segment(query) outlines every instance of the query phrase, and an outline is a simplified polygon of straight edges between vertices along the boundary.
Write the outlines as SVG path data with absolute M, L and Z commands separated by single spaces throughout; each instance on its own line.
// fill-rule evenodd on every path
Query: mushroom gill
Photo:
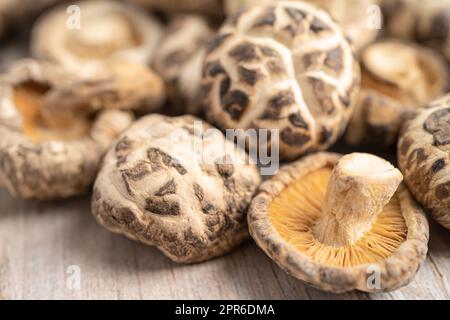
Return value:
M 343 209 L 345 219 L 338 223 L 332 228 L 319 228 L 320 224 L 327 219 L 332 219 L 326 209 L 326 194 L 332 179 L 333 168 L 325 167 L 312 172 L 288 186 L 278 195 L 273 199 L 269 207 L 269 219 L 281 237 L 297 250 L 322 264 L 339 267 L 348 267 L 381 261 L 392 254 L 406 239 L 407 233 L 407 226 L 401 212 L 399 198 L 395 193 L 386 204 L 381 206 L 380 211 L 365 219 L 363 212 L 352 212 L 352 203 L 358 202 L 355 195 L 341 200 L 341 207 L 347 206 L 348 212 Z M 341 228 L 350 238 L 340 242 L 337 236 Z M 394 192 L 398 184 L 389 182 Z M 373 206 L 372 200 L 368 200 L 369 206 Z M 352 234 L 356 236 L 351 239 Z
M 12 89 L 12 100 L 15 107 L 20 115 L 22 125 L 21 127 L 22 131 L 27 137 L 33 141 L 38 142 L 49 140 L 71 140 L 80 138 L 85 136 L 89 133 L 91 126 L 89 121 L 83 116 L 52 115 L 42 112 L 43 101 L 46 94 L 51 88 L 46 84 L 33 81 L 26 81 L 15 85 Z

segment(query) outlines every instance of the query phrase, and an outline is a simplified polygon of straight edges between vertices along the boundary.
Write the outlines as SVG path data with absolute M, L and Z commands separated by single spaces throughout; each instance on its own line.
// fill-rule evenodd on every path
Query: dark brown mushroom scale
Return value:
M 351 114 L 359 90 L 360 74 L 350 46 L 341 30 L 326 12 L 304 3 L 286 2 L 278 2 L 273 4 L 255 7 L 241 13 L 235 20 L 229 19 L 210 43 L 203 70 L 203 101 L 204 111 L 208 120 L 223 130 L 230 128 L 244 129 L 277 129 L 279 133 L 280 154 L 283 159 L 293 159 L 305 153 L 326 148 L 335 142 L 342 133 Z
M 414 118 L 406 122 L 402 130 L 398 143 L 397 154 L 400 168 L 405 177 L 405 181 L 413 194 L 420 203 L 425 207 L 430 210 L 435 220 L 445 227 L 450 229 L 450 185 L 448 164 L 450 163 L 449 155 L 450 149 L 450 95 L 446 95 L 430 104 L 428 108 L 424 109 Z
M 226 253 L 248 238 L 248 230 L 246 224 L 246 213 L 253 194 L 261 181 L 256 166 L 248 162 L 247 156 L 243 150 L 235 148 L 234 144 L 226 139 L 219 130 L 204 124 L 199 127 L 200 119 L 190 116 L 172 118 L 155 114 L 143 117 L 126 130 L 106 156 L 94 186 L 94 196 L 92 202 L 92 212 L 99 223 L 111 231 L 120 233 L 149 245 L 157 246 L 162 252 L 174 261 L 187 263 L 207 260 Z M 202 146 L 199 151 L 195 146 Z

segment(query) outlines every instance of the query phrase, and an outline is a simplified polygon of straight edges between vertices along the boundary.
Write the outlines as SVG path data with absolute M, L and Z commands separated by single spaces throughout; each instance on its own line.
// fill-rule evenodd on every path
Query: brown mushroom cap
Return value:
M 396 142 L 399 130 L 404 121 L 412 115 L 418 108 L 422 107 L 434 99 L 442 95 L 447 90 L 449 78 L 447 65 L 444 59 L 432 50 L 412 43 L 389 39 L 385 39 L 369 46 L 361 52 L 362 79 L 362 86 L 359 98 L 345 135 L 346 142 L 353 145 L 366 144 L 389 147 Z
M 213 31 L 204 17 L 197 15 L 177 15 L 170 21 L 167 32 L 163 38 L 160 44 L 154 60 L 154 65 L 155 69 L 164 79 L 169 86 L 169 95 L 174 104 L 187 105 L 180 108 L 189 113 L 196 113 L 198 107 L 197 102 L 201 84 L 201 71 L 208 41 L 213 37 Z
M 329 12 L 335 20 L 339 23 L 343 30 L 350 40 L 357 53 L 366 46 L 374 41 L 378 35 L 379 29 L 374 26 L 369 26 L 368 21 L 370 18 L 369 13 L 370 5 L 379 5 L 379 0 L 304 0 L 304 1 L 318 6 Z M 238 13 L 239 11 L 264 4 L 268 4 L 276 2 L 278 0 L 224 0 L 224 7 L 225 13 L 229 16 Z
M 92 212 L 99 223 L 113 232 L 120 233 L 149 245 L 154 245 L 174 261 L 187 263 L 203 261 L 223 254 L 231 250 L 248 237 L 246 221 L 247 208 L 254 192 L 259 185 L 260 179 L 256 165 L 248 164 L 246 153 L 227 140 L 221 132 L 192 116 L 184 116 L 175 118 L 154 114 L 142 118 L 125 131 L 107 154 L 95 183 L 92 204 Z
M 445 56 L 450 61 L 450 0 L 383 0 L 382 3 L 386 18 L 385 27 L 387 34 L 394 37 L 412 40 L 435 49 Z
M 410 282 L 426 257 L 428 236 L 428 224 L 423 212 L 417 205 L 403 184 L 396 189 L 401 177 L 397 170 L 383 160 L 372 155 L 354 154 L 343 157 L 329 153 L 319 153 L 306 157 L 281 169 L 277 175 L 262 184 L 249 209 L 248 220 L 250 232 L 257 243 L 280 267 L 293 276 L 325 291 L 342 292 L 358 289 L 365 292 L 393 290 Z M 379 287 L 370 287 L 368 283 L 372 274 L 369 270 L 378 270 L 380 278 Z
M 105 61 L 118 58 L 145 64 L 150 63 L 162 33 L 160 24 L 156 19 L 120 2 L 104 0 L 78 2 L 74 4 L 80 7 L 80 28 L 69 29 L 67 25 L 68 21 L 68 15 L 66 11 L 66 6 L 57 7 L 41 17 L 36 23 L 33 29 L 31 48 L 33 55 L 38 58 L 51 60 L 60 63 L 70 70 L 89 75 L 96 72 L 98 67 L 102 68 Z
M 450 95 L 446 95 L 430 104 L 429 108 L 422 110 L 415 118 L 408 121 L 404 124 L 398 143 L 398 147 L 397 151 L 398 155 L 399 167 L 404 175 L 406 183 L 415 197 L 422 205 L 430 210 L 435 220 L 448 229 L 450 229 L 450 190 L 449 167 L 450 160 L 449 156 L 450 146 Z
M 167 13 L 193 13 L 202 14 L 214 17 L 219 17 L 222 13 L 222 8 L 221 4 L 222 0 L 157 0 L 126 0 L 130 2 L 147 8 L 153 10 L 161 11 Z
M 96 112 L 100 110 L 130 110 L 145 113 L 154 112 L 161 108 L 165 100 L 166 94 L 164 82 L 161 77 L 146 66 L 142 64 L 121 60 L 106 63 L 104 68 L 98 69 L 96 73 L 86 77 L 80 77 L 75 80 L 59 86 L 47 96 L 44 106 L 47 112 L 53 113 L 60 112 Z
M 51 116 L 42 112 L 42 102 L 47 92 L 59 84 L 71 78 L 71 74 L 64 71 L 57 65 L 29 60 L 23 60 L 13 65 L 10 70 L 0 81 L 0 133 L 2 137 L 0 144 L 0 184 L 8 189 L 12 195 L 23 198 L 47 199 L 73 196 L 85 192 L 94 179 L 101 159 L 105 151 L 123 129 L 131 123 L 132 117 L 129 113 L 110 111 L 99 114 L 94 120 L 86 117 L 66 114 L 62 116 Z
M 7 27 L 14 26 L 21 26 L 25 23 L 23 22 L 36 17 L 39 14 L 46 9 L 58 3 L 63 2 L 63 0 L 38 0 L 28 1 L 6 0 L 0 0 L 0 36 L 2 36 Z
M 233 128 L 246 129 L 251 128 L 280 129 L 280 157 L 286 159 L 291 159 L 308 152 L 327 148 L 340 137 L 350 117 L 359 89 L 360 72 L 350 46 L 340 29 L 326 12 L 302 2 L 283 2 L 271 5 L 254 7 L 236 16 L 230 18 L 210 44 L 203 70 L 203 90 L 205 97 L 203 102 L 207 119 L 222 129 Z

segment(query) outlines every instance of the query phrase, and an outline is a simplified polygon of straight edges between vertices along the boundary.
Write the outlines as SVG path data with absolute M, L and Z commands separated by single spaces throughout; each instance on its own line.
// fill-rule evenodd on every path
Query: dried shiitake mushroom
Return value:
M 398 143 L 398 160 L 400 169 L 404 175 L 406 183 L 413 194 L 422 205 L 430 210 L 435 220 L 448 229 L 450 229 L 450 183 L 449 166 L 450 160 L 449 156 L 450 146 L 450 95 L 446 95 L 430 104 L 428 108 L 424 109 L 414 118 L 406 122 L 402 129 Z
M 73 196 L 85 192 L 94 179 L 103 154 L 123 129 L 131 123 L 133 117 L 128 113 L 112 110 L 100 113 L 94 118 L 75 114 L 53 115 L 42 111 L 41 107 L 46 95 L 61 83 L 69 79 L 72 75 L 62 70 L 58 65 L 30 60 L 22 60 L 13 65 L 8 73 L 0 79 L 0 159 L 0 185 L 6 187 L 13 196 L 24 198 L 48 199 Z
M 198 15 L 177 15 L 170 21 L 167 32 L 159 45 L 154 61 L 155 70 L 162 76 L 168 85 L 169 99 L 180 109 L 189 113 L 197 113 L 198 101 L 201 83 L 201 71 L 208 41 L 213 37 L 213 31 L 203 17 Z
M 70 22 L 66 10 L 66 6 L 57 7 L 44 15 L 38 20 L 33 28 L 31 48 L 33 55 L 38 58 L 55 61 L 74 71 L 89 75 L 96 72 L 98 67 L 104 67 L 105 61 L 118 58 L 140 63 L 150 63 L 162 32 L 159 22 L 151 16 L 141 12 L 134 8 L 115 1 L 96 0 L 78 2 L 74 4 L 80 8 L 79 29 L 74 19 L 74 25 L 66 25 Z
M 222 12 L 221 0 L 156 0 L 127 0 L 130 2 L 148 8 L 148 9 L 160 11 L 166 13 L 191 13 L 204 14 L 209 16 L 216 17 L 220 16 Z
M 402 179 L 401 173 L 385 160 L 369 154 L 356 153 L 344 156 L 327 153 L 318 153 L 306 157 L 281 169 L 277 175 L 262 184 L 249 209 L 248 220 L 251 235 L 262 249 L 283 269 L 293 276 L 323 290 L 335 292 L 343 292 L 356 289 L 367 292 L 393 290 L 410 282 L 426 257 L 428 237 L 428 224 L 424 213 L 417 205 L 404 185 L 400 183 Z
M 104 68 L 98 69 L 96 73 L 86 77 L 79 77 L 75 80 L 58 86 L 58 88 L 49 93 L 46 98 L 44 104 L 45 109 L 52 113 L 63 112 L 77 112 L 84 111 L 93 112 L 110 109 L 136 111 L 142 113 L 154 112 L 162 107 L 166 97 L 164 81 L 160 76 L 143 64 L 122 60 L 118 60 L 105 64 Z
M 260 181 L 257 167 L 248 162 L 246 153 L 227 140 L 221 132 L 192 116 L 170 117 L 154 114 L 142 118 L 125 131 L 107 154 L 94 186 L 94 193 L 92 203 L 92 211 L 97 221 L 111 231 L 120 233 L 149 245 L 157 246 L 163 253 L 176 262 L 199 262 L 224 254 L 249 237 L 246 222 L 247 208 Z
M 413 40 L 436 49 L 450 61 L 450 0 L 382 0 L 383 10 L 386 17 L 385 30 L 391 36 L 400 38 Z
M 418 109 L 446 92 L 449 80 L 447 66 L 445 60 L 431 49 L 410 43 L 387 39 L 368 46 L 361 54 L 362 76 L 362 87 L 361 92 L 345 136 L 346 142 L 352 145 L 367 144 L 387 147 L 393 145 L 397 140 L 399 130 L 405 119 L 409 117 Z
M 341 30 L 328 14 L 324 11 L 302 2 L 278 2 L 272 5 L 258 6 L 231 17 L 210 43 L 203 70 L 203 102 L 206 118 L 222 129 L 233 128 L 280 129 L 280 157 L 286 159 L 295 158 L 306 152 L 327 148 L 336 141 L 346 127 L 359 91 L 360 71 L 349 44 Z
M 375 40 L 379 32 L 380 27 L 376 25 L 371 26 L 368 22 L 376 23 L 376 17 L 373 17 L 374 21 L 370 21 L 370 7 L 378 4 L 380 0 L 306 0 L 304 1 L 314 4 L 328 11 L 339 24 L 352 43 L 354 48 L 358 52 L 367 45 Z M 263 4 L 275 3 L 278 0 L 225 0 L 224 4 L 224 8 L 227 15 L 235 14 L 244 9 Z M 380 13 L 380 24 L 381 22 L 381 11 Z
M 64 1 L 62 0 L 36 0 L 28 1 L 6 0 L 0 0 L 0 37 L 8 27 L 13 26 L 22 26 L 27 22 L 24 22 L 35 17 L 43 11 L 51 6 L 55 4 Z

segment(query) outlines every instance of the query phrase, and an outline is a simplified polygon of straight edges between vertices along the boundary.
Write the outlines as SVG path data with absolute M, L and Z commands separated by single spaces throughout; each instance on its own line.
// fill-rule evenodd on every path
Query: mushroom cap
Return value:
M 0 81 L 0 133 L 2 137 L 0 141 L 0 184 L 8 189 L 13 196 L 24 198 L 46 199 L 68 197 L 84 193 L 95 178 L 99 164 L 104 153 L 120 132 L 132 122 L 131 114 L 113 110 L 101 113 L 93 120 L 82 119 L 75 116 L 64 119 L 63 126 L 54 132 L 47 132 L 39 127 L 32 131 L 33 135 L 37 133 L 36 139 L 29 136 L 26 131 L 27 123 L 23 116 L 28 117 L 27 112 L 33 112 L 31 106 L 22 111 L 15 99 L 15 87 L 25 83 L 36 83 L 50 88 L 70 78 L 70 74 L 57 65 L 27 59 L 14 64 L 9 71 Z
M 78 77 L 73 81 L 60 85 L 46 97 L 45 107 L 48 112 L 96 112 L 100 110 L 125 110 L 136 111 L 142 113 L 148 113 L 157 111 L 162 107 L 165 101 L 166 95 L 165 85 L 163 80 L 160 76 L 145 65 L 124 60 L 117 60 L 106 63 L 104 68 L 98 69 L 96 73 L 88 77 Z
M 359 290 L 368 292 L 393 290 L 410 282 L 426 257 L 428 237 L 428 223 L 423 212 L 413 199 L 404 185 L 400 185 L 394 196 L 395 200 L 387 205 L 387 210 L 400 210 L 404 221 L 402 224 L 407 228 L 404 241 L 387 256 L 365 263 L 350 263 L 346 266 L 339 265 L 337 256 L 333 258 L 341 248 L 331 247 L 319 243 L 318 254 L 298 249 L 301 244 L 296 242 L 294 236 L 290 239 L 286 237 L 288 227 L 281 222 L 275 223 L 270 214 L 271 205 L 286 192 L 292 195 L 294 191 L 299 192 L 303 185 L 308 194 L 305 206 L 320 215 L 321 198 L 325 196 L 326 186 L 322 186 L 318 181 L 308 181 L 308 175 L 318 172 L 321 180 L 325 185 L 332 168 L 341 157 L 337 154 L 320 152 L 306 157 L 284 167 L 272 178 L 261 185 L 258 192 L 252 201 L 248 216 L 249 229 L 251 235 L 268 256 L 272 259 L 285 271 L 296 278 L 302 280 L 319 289 L 338 293 L 353 290 Z M 299 200 L 283 198 L 278 204 L 291 213 L 291 218 L 296 214 L 302 213 L 296 206 Z M 371 232 L 380 235 L 401 233 L 397 229 L 383 230 L 383 223 L 381 219 L 368 232 L 365 237 L 369 237 Z M 370 276 L 375 269 L 380 273 L 380 287 L 369 287 Z M 362 245 L 357 244 L 349 248 L 343 248 L 357 254 Z M 303 224 L 293 228 L 299 233 L 309 233 Z M 308 246 L 317 245 L 317 240 L 308 238 Z M 376 241 L 370 241 L 368 248 L 376 247 Z M 320 198 L 312 198 L 315 192 L 320 193 Z
M 332 16 L 340 25 L 345 33 L 348 37 L 357 53 L 366 46 L 375 40 L 379 33 L 379 29 L 368 25 L 369 11 L 371 5 L 377 5 L 380 0 L 305 0 L 305 2 L 311 3 L 324 9 L 329 12 Z M 278 0 L 224 0 L 224 10 L 227 16 L 238 13 L 240 11 L 255 6 L 263 4 L 268 4 L 276 2 Z
M 447 91 L 449 78 L 448 68 L 444 59 L 431 49 L 408 42 L 391 39 L 386 39 L 368 46 L 361 54 L 362 76 L 362 87 L 355 110 L 349 123 L 345 137 L 346 142 L 353 145 L 364 144 L 388 147 L 396 142 L 400 128 L 404 121 L 413 115 L 417 109 L 424 106 Z
M 213 31 L 204 17 L 190 14 L 192 15 L 177 15 L 173 17 L 169 24 L 168 29 L 160 44 L 153 63 L 155 69 L 164 79 L 169 86 L 170 98 L 176 104 L 187 104 L 186 108 L 181 107 L 181 109 L 186 109 L 190 113 L 196 113 L 196 101 L 200 92 L 201 82 L 201 71 L 208 41 L 213 37 Z
M 226 139 L 220 131 L 192 116 L 170 117 L 154 114 L 143 117 L 126 130 L 106 155 L 94 186 L 94 193 L 92 203 L 92 211 L 97 221 L 111 231 L 122 234 L 149 245 L 154 245 L 172 260 L 186 263 L 203 261 L 226 253 L 248 238 L 246 215 L 252 196 L 259 184 L 260 180 L 256 165 L 249 163 L 245 151 L 236 148 L 234 144 Z
M 385 29 L 390 36 L 406 39 L 413 40 L 435 49 L 445 56 L 447 60 L 450 60 L 450 30 L 449 26 L 450 16 L 450 0 L 383 0 L 382 5 L 386 18 Z
M 31 50 L 35 57 L 58 62 L 73 71 L 88 75 L 97 72 L 97 68 L 102 68 L 105 62 L 114 59 L 123 59 L 146 64 L 151 62 L 162 31 L 160 24 L 156 19 L 120 2 L 104 0 L 97 0 L 93 1 L 83 1 L 73 4 L 80 7 L 80 27 L 68 27 L 68 15 L 66 6 L 60 6 L 41 16 L 32 29 Z
M 203 70 L 203 101 L 204 111 L 207 119 L 222 129 L 234 128 L 243 129 L 278 129 L 280 133 L 279 137 L 280 155 L 282 159 L 293 159 L 307 152 L 324 149 L 334 143 L 343 132 L 350 117 L 359 89 L 360 75 L 358 65 L 353 55 L 351 47 L 341 30 L 328 14 L 324 11 L 302 2 L 282 2 L 269 5 L 254 7 L 237 15 L 230 17 L 214 39 L 210 43 Z
M 399 167 L 405 178 L 406 183 L 414 196 L 422 205 L 430 210 L 435 220 L 448 229 L 450 229 L 450 191 L 449 166 L 450 160 L 449 156 L 450 146 L 450 95 L 446 95 L 430 104 L 428 108 L 424 109 L 413 118 L 407 121 L 404 125 L 400 134 L 397 151 Z
M 194 13 L 207 15 L 212 17 L 216 17 L 221 16 L 222 12 L 222 6 L 221 4 L 222 0 L 182 0 L 184 1 L 176 0 L 127 0 L 130 2 L 148 8 L 148 9 L 160 11 L 171 14 L 172 13 Z
M 369 14 L 375 14 L 370 11 L 371 6 L 375 6 L 379 4 L 380 0 L 305 0 L 308 2 L 312 3 L 321 7 L 328 11 L 341 27 L 350 40 L 356 52 L 360 52 L 366 46 L 375 41 L 381 28 L 377 28 L 376 25 L 370 27 L 369 22 L 377 23 L 376 16 L 371 22 Z M 380 24 L 382 20 L 380 16 Z

